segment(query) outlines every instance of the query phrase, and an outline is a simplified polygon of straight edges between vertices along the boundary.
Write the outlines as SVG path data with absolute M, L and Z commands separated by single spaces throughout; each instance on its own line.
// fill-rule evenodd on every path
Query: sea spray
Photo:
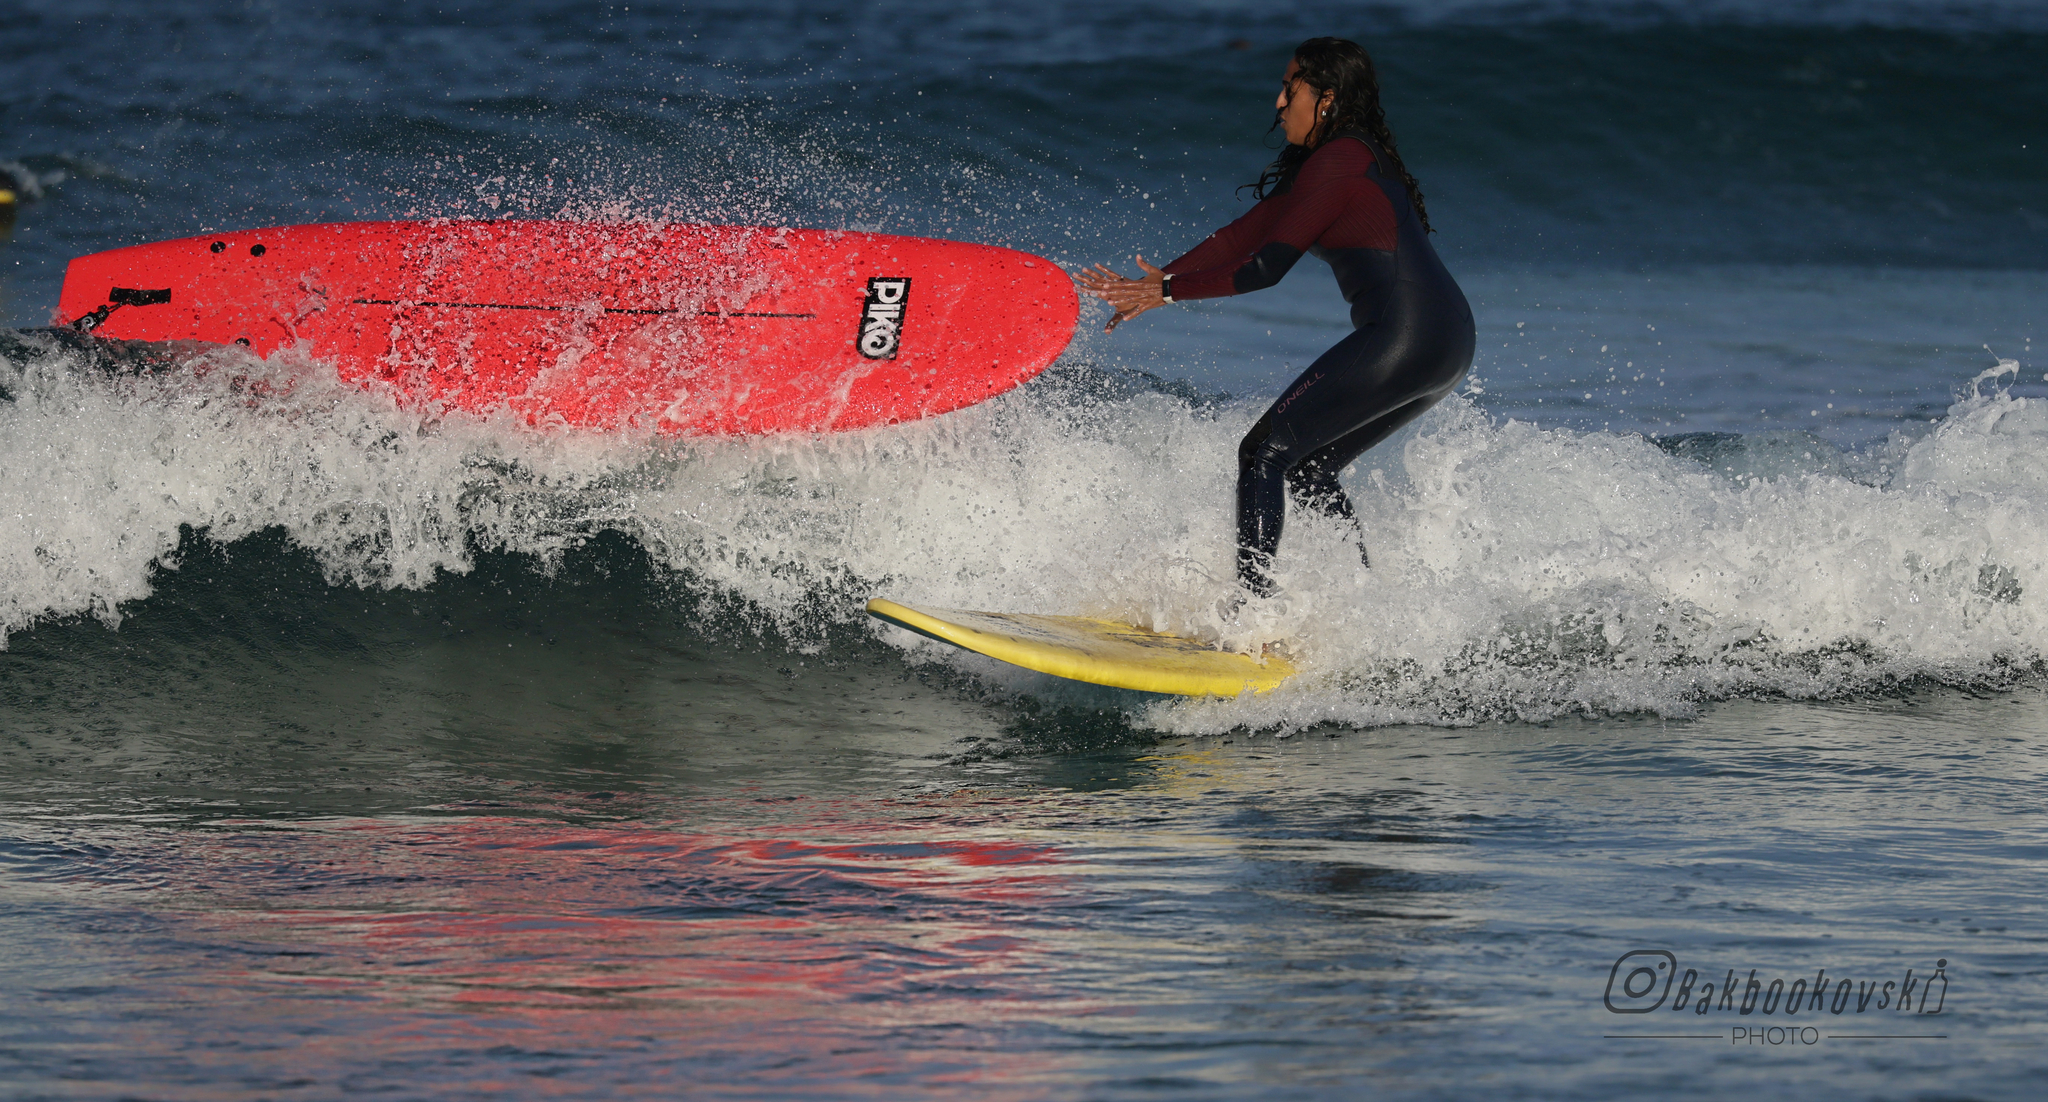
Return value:
M 1236 443 L 1258 405 L 1175 393 L 1073 365 L 1048 382 L 952 415 L 874 431 L 820 436 L 689 438 L 533 431 L 506 420 L 433 414 L 339 383 L 324 365 L 284 353 L 187 372 L 108 377 L 54 358 L 6 365 L 15 401 L 0 408 L 0 451 L 13 472 L 0 501 L 17 520 L 0 540 L 5 629 L 83 613 L 117 625 L 124 603 L 142 599 L 190 531 L 224 544 L 272 527 L 312 553 L 334 585 L 420 588 L 468 567 L 478 548 L 530 554 L 545 568 L 598 531 L 624 532 L 697 597 L 734 605 L 796 647 L 816 647 L 875 594 L 943 606 L 1102 615 L 1211 638 L 1235 650 L 1287 646 L 1305 672 L 1265 698 L 1150 705 L 1147 721 L 1175 731 L 1546 717 L 1572 711 L 1690 714 L 1704 701 L 1753 692 L 1815 698 L 1881 691 L 1914 677 L 1961 683 L 2005 680 L 2034 667 L 2048 648 L 2039 547 L 2048 536 L 2048 406 L 2001 390 L 1972 388 L 1929 433 L 1878 447 L 1852 477 L 1828 455 L 1774 477 L 1734 474 L 1634 435 L 1569 431 L 1492 417 L 1461 396 L 1356 464 L 1349 477 L 1374 560 L 1367 570 L 1341 527 L 1296 513 L 1277 564 L 1283 594 L 1231 613 L 1230 509 Z M 927 661 L 969 662 L 948 649 L 874 628 Z
M 1827 471 L 1732 479 L 1702 464 L 1669 455 L 1645 439 L 1496 422 L 1468 404 L 1448 404 L 1395 455 L 1365 456 L 1375 491 L 1357 494 L 1375 552 L 1375 568 L 1340 580 L 1295 548 L 1294 570 L 1318 576 L 1315 607 L 1297 640 L 1318 669 L 1269 697 L 1254 701 L 1159 704 L 1151 721 L 1180 732 L 1322 723 L 1455 722 L 1638 710 L 1689 716 L 1702 701 L 1755 692 L 1819 698 L 1888 690 L 1917 677 L 1952 683 L 2001 683 L 2038 668 L 2048 645 L 2038 548 L 2048 536 L 2048 405 L 1974 388 L 1930 434 L 1888 445 L 1895 467 L 1874 484 Z

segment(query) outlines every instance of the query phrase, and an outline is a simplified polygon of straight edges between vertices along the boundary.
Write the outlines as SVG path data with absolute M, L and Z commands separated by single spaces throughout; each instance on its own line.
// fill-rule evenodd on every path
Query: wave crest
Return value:
M 325 365 L 285 352 L 261 362 L 225 352 L 183 371 L 107 375 L 25 337 L 0 352 L 0 459 L 17 475 L 0 488 L 0 510 L 19 518 L 0 533 L 0 632 L 81 613 L 115 625 L 192 532 L 225 544 L 273 527 L 312 552 L 333 585 L 418 588 L 467 569 L 481 548 L 535 555 L 545 566 L 599 532 L 625 532 L 694 596 L 732 603 L 797 647 L 823 646 L 877 592 L 942 606 L 1098 614 L 1214 638 L 1241 650 L 1285 640 L 1306 667 L 1297 681 L 1262 699 L 1148 704 L 1146 721 L 1172 731 L 1545 717 L 1573 711 L 1690 714 L 1703 701 L 1756 692 L 1813 698 L 1879 691 L 1907 680 L 2002 681 L 2038 667 L 2048 645 L 2041 546 L 2048 543 L 2048 407 L 1978 380 L 1938 423 L 1855 457 L 1777 441 L 1768 464 L 1721 462 L 1742 440 L 1674 442 L 1497 420 L 1460 396 L 1359 462 L 1350 475 L 1375 564 L 1364 570 L 1346 531 L 1313 515 L 1293 517 L 1277 569 L 1284 593 L 1226 620 L 1235 444 L 1257 407 L 1075 366 L 986 405 L 911 425 L 834 436 L 707 439 L 536 432 L 485 418 L 434 415 L 340 383 Z M 884 632 L 919 659 L 958 662 L 1000 683 L 1041 691 L 1045 682 Z

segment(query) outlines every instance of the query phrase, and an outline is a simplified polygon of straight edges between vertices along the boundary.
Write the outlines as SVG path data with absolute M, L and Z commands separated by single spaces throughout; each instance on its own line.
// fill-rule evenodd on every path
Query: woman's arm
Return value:
M 1256 249 L 1276 211 L 1275 205 L 1262 200 L 1242 216 L 1214 232 L 1187 253 L 1165 265 L 1162 270 L 1169 274 L 1178 275 L 1221 267 L 1233 267 Z
M 1160 269 L 1136 258 L 1146 276 L 1133 281 L 1099 264 L 1076 277 L 1084 291 L 1111 303 L 1116 311 L 1105 329 L 1168 302 L 1231 296 L 1272 286 L 1339 221 L 1356 222 L 1394 224 L 1384 196 L 1365 174 L 1374 162 L 1371 152 L 1362 142 L 1342 139 L 1330 142 L 1312 154 L 1287 192 L 1262 200 L 1251 211 L 1211 235 L 1190 252 Z
M 1109 302 L 1115 310 L 1104 331 L 1112 330 L 1124 320 L 1179 299 L 1183 274 L 1209 269 L 1227 272 L 1242 262 L 1248 253 L 1264 235 L 1265 225 L 1273 220 L 1278 208 L 1264 199 L 1244 215 L 1211 234 L 1190 251 L 1162 268 L 1154 267 L 1141 256 L 1134 258 L 1145 275 L 1138 279 L 1128 279 L 1100 264 L 1075 277 L 1085 292 Z M 1173 275 L 1173 298 L 1166 297 L 1166 276 Z
M 1224 263 L 1182 273 L 1169 264 L 1171 295 L 1175 301 L 1229 296 L 1262 289 L 1278 283 L 1302 255 L 1354 207 L 1377 197 L 1382 208 L 1386 202 L 1365 174 L 1374 161 L 1369 149 L 1361 142 L 1337 139 L 1318 149 L 1305 163 L 1287 194 L 1261 203 L 1272 210 L 1252 242 L 1238 242 L 1241 251 Z

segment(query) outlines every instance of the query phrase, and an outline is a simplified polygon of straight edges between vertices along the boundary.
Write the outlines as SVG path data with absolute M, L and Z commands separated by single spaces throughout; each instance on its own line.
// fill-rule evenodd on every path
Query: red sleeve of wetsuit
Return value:
M 1263 243 L 1268 226 L 1279 212 L 1274 199 L 1258 201 L 1247 213 L 1211 234 L 1193 249 L 1164 266 L 1164 272 L 1177 276 L 1215 269 L 1232 270 Z
M 1272 285 L 1341 218 L 1362 200 L 1380 196 L 1379 189 L 1364 175 L 1374 162 L 1370 151 L 1362 142 L 1338 139 L 1317 150 L 1301 168 L 1292 187 L 1285 194 L 1269 198 L 1165 269 L 1172 276 L 1171 293 L 1176 301 L 1227 296 Z M 1392 225 L 1391 210 L 1385 220 Z

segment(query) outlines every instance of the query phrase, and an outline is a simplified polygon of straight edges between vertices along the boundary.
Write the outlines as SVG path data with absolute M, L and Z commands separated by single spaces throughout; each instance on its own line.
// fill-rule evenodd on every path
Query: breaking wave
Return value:
M 1258 405 L 1072 364 L 987 405 L 910 425 L 833 436 L 694 439 L 542 432 L 466 415 L 432 418 L 339 382 L 327 366 L 287 352 L 262 362 L 224 351 L 167 371 L 103 372 L 74 348 L 31 333 L 0 346 L 0 461 L 9 472 L 0 500 L 0 632 L 82 614 L 115 626 L 191 538 L 226 544 L 273 529 L 311 553 L 334 586 L 425 588 L 491 550 L 531 555 L 547 570 L 600 532 L 624 533 L 692 597 L 728 603 L 796 650 L 825 649 L 862 620 L 860 603 L 878 593 L 930 605 L 1103 615 L 1211 638 L 1241 651 L 1276 642 L 1295 653 L 1303 675 L 1268 697 L 1163 702 L 1057 683 L 881 627 L 867 627 L 916 662 L 950 662 L 1008 691 L 1123 700 L 1147 725 L 1179 732 L 1545 717 L 1573 711 L 1688 714 L 1704 701 L 1744 694 L 1820 697 L 1882 692 L 1917 678 L 1968 684 L 2009 681 L 2037 668 L 2048 648 L 2041 546 L 2048 545 L 2048 406 L 1998 386 L 2011 362 L 1979 378 L 1939 422 L 1852 454 L 1808 436 L 1718 434 L 1665 438 L 1553 429 L 1492 417 L 1468 395 L 1451 400 L 1348 472 L 1374 559 L 1365 570 L 1345 532 L 1313 515 L 1292 517 L 1277 570 L 1284 592 L 1226 619 L 1235 445 Z

